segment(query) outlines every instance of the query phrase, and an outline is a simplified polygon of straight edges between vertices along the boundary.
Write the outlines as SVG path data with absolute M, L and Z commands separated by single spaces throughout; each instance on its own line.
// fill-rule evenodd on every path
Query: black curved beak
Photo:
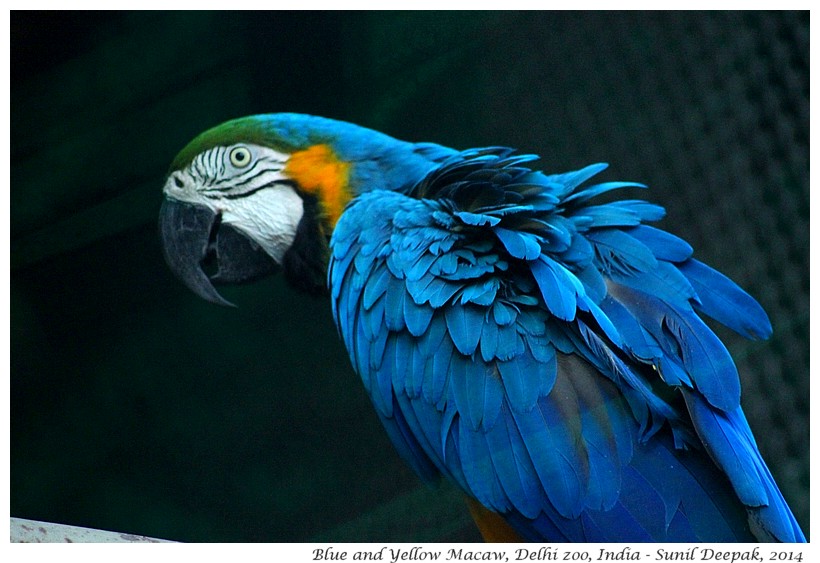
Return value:
M 165 198 L 160 211 L 159 226 L 165 260 L 172 271 L 186 286 L 203 299 L 219 305 L 234 306 L 217 292 L 212 283 L 239 283 L 252 281 L 274 273 L 278 269 L 276 263 L 258 245 L 236 229 L 222 223 L 220 215 L 205 207 Z

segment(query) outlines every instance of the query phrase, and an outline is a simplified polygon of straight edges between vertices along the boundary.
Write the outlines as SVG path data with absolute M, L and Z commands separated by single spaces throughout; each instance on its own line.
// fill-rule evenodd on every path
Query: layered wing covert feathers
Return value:
M 700 317 L 708 316 L 747 337 L 762 338 L 772 333 L 768 318 L 757 303 L 729 279 L 692 258 L 692 248 L 681 239 L 647 224 L 663 217 L 663 208 L 640 200 L 594 203 L 594 197 L 613 190 L 641 185 L 628 182 L 586 183 L 607 166 L 599 163 L 567 174 L 547 175 L 529 169 L 533 156 L 516 156 L 507 148 L 467 150 L 450 158 L 419 183 L 396 191 L 375 190 L 359 195 L 342 215 L 333 234 L 328 277 L 336 323 L 352 360 L 390 436 L 404 457 L 427 479 L 443 473 L 484 506 L 499 513 L 526 539 L 560 541 L 798 541 L 804 538 L 761 457 L 741 409 L 738 373 L 728 351 Z

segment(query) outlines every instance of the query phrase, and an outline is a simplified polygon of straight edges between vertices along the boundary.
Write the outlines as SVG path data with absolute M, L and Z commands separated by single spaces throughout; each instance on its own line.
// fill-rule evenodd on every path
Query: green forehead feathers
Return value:
M 200 134 L 178 153 L 171 165 L 171 170 L 181 170 L 191 163 L 196 156 L 201 153 L 217 146 L 227 146 L 239 143 L 246 143 L 269 147 L 282 152 L 290 153 L 300 148 L 297 143 L 290 142 L 277 133 L 276 129 L 270 121 L 261 116 L 250 116 L 227 121 Z

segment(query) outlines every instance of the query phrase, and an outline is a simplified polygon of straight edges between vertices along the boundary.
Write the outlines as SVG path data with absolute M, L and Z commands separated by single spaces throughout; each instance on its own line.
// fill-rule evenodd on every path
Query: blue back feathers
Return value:
M 560 541 L 801 541 L 805 540 L 759 453 L 741 408 L 739 379 L 732 357 L 701 317 L 709 317 L 750 338 L 767 338 L 772 329 L 762 307 L 729 279 L 692 258 L 692 248 L 681 239 L 647 224 L 664 217 L 663 208 L 637 199 L 595 204 L 594 197 L 615 189 L 644 187 L 630 182 L 587 183 L 607 166 L 599 163 L 567 174 L 546 175 L 529 168 L 535 157 L 516 155 L 506 148 L 486 148 L 451 155 L 418 183 L 363 192 L 348 206 L 333 234 L 328 276 L 334 317 L 349 354 L 386 428 L 401 454 L 427 479 L 443 473 L 485 506 L 502 514 L 526 539 Z

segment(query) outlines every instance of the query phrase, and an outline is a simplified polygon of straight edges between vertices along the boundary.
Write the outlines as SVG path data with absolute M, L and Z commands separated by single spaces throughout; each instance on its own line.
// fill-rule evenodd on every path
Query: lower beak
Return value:
M 218 293 L 212 283 L 237 283 L 255 280 L 275 272 L 278 266 L 259 246 L 239 231 L 221 222 L 221 215 L 203 206 L 165 199 L 160 210 L 159 227 L 165 259 L 171 270 L 186 286 L 203 299 L 221 305 L 234 306 Z M 216 269 L 214 274 L 207 274 L 203 268 Z

